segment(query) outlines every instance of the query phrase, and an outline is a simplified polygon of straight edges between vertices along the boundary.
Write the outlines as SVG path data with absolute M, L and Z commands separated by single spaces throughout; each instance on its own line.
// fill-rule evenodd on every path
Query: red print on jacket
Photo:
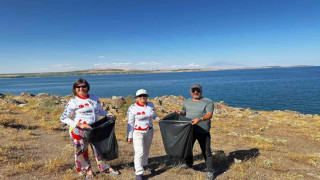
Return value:
M 136 127 L 135 125 L 134 131 L 135 130 L 140 130 L 144 131 L 149 129 L 149 125 L 145 128 L 141 128 L 141 127 L 140 125 L 137 129 Z
M 140 111 L 139 113 L 138 111 L 137 115 L 141 115 Z
M 145 115 L 145 112 L 143 110 L 142 114 Z
M 79 108 L 83 108 L 85 106 L 83 105 L 79 105 Z
M 89 106 L 88 102 L 87 104 L 86 102 L 85 106 Z

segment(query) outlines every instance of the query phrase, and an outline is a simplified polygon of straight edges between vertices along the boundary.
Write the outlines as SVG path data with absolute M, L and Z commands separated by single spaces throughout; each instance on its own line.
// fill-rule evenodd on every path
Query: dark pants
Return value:
M 193 147 L 196 140 L 198 140 L 199 145 L 200 143 L 200 149 L 201 147 L 202 154 L 205 160 L 205 163 L 207 168 L 207 172 L 213 172 L 213 157 L 212 155 L 210 146 L 211 142 L 210 143 L 211 138 L 210 133 L 198 133 L 194 132 L 193 137 Z M 186 164 L 190 166 L 194 165 L 193 164 L 193 156 L 190 156 L 185 159 Z

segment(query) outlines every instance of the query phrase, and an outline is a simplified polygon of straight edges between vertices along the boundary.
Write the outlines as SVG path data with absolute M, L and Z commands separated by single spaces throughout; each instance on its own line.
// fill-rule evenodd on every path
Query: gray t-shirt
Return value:
M 186 100 L 185 101 L 182 108 L 182 110 L 185 114 L 186 112 L 186 117 L 191 119 L 200 118 L 211 112 L 212 113 L 214 108 L 213 101 L 207 98 L 203 98 L 198 101 L 193 101 L 192 98 L 190 98 Z M 194 126 L 194 131 L 198 133 L 207 133 L 210 131 L 211 125 L 211 120 L 205 120 L 207 121 L 203 121 Z

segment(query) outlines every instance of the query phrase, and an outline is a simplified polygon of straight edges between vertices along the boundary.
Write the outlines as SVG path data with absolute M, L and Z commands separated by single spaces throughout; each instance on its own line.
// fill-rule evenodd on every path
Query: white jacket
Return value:
M 127 137 L 129 138 L 133 138 L 133 131 L 144 131 L 149 129 L 153 127 L 152 123 L 152 119 L 158 118 L 154 112 L 154 107 L 153 103 L 149 102 L 148 101 L 146 105 L 140 105 L 137 101 L 137 103 L 132 104 L 129 108 L 127 112 L 128 119 L 127 126 Z
M 87 98 L 83 98 L 79 96 L 76 96 L 69 101 L 66 105 L 64 111 L 61 116 L 60 120 L 64 123 L 69 125 L 70 126 L 75 127 L 79 121 L 81 123 L 91 124 L 97 121 L 98 121 L 99 115 L 104 116 L 108 113 L 102 109 L 101 104 L 99 98 L 92 94 L 89 94 Z M 71 120 L 70 116 L 74 113 L 74 115 Z

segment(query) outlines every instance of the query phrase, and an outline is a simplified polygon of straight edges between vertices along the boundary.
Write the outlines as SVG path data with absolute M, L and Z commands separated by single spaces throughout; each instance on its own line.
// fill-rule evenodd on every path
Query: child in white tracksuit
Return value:
M 160 118 L 155 115 L 154 110 L 154 106 L 151 102 L 147 102 L 148 96 L 146 90 L 141 89 L 136 92 L 136 96 L 137 102 L 131 105 L 128 110 L 127 114 L 128 118 L 127 127 L 127 132 L 128 142 L 131 143 L 133 142 L 135 154 L 134 157 L 134 165 L 135 169 L 136 179 L 142 179 L 142 177 L 144 170 L 148 164 L 148 160 L 149 152 L 153 136 L 153 130 L 152 119 L 156 119 L 159 123 Z

